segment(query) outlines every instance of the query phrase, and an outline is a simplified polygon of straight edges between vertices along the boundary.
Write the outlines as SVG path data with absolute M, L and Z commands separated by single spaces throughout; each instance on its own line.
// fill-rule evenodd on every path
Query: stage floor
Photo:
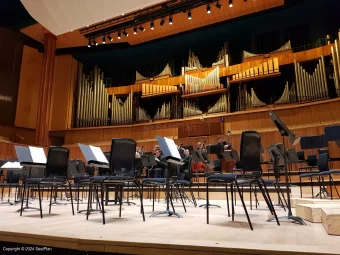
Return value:
M 101 213 L 91 214 L 87 222 L 85 214 L 77 214 L 72 216 L 70 205 L 56 205 L 52 207 L 52 214 L 48 215 L 48 201 L 43 200 L 44 218 L 40 219 L 39 211 L 24 212 L 22 218 L 16 211 L 20 206 L 0 205 L 0 241 L 22 243 L 79 250 L 133 254 L 231 254 L 245 255 L 250 254 L 340 254 L 340 238 L 335 236 L 328 236 L 322 224 L 311 223 L 307 222 L 307 227 L 281 220 L 281 226 L 277 226 L 276 222 L 266 223 L 269 212 L 262 200 L 258 209 L 249 210 L 250 217 L 253 223 L 254 231 L 250 230 L 240 201 L 237 202 L 235 219 L 234 223 L 227 216 L 226 201 L 220 200 L 211 201 L 211 203 L 221 205 L 223 208 L 210 208 L 210 224 L 206 225 L 206 209 L 195 207 L 190 203 L 186 203 L 188 210 L 185 214 L 180 202 L 175 203 L 176 212 L 180 213 L 184 218 L 161 216 L 150 218 L 152 211 L 152 202 L 147 199 L 145 203 L 146 222 L 142 221 L 139 205 L 123 206 L 121 219 L 119 216 L 119 206 L 106 206 L 106 225 L 102 225 Z M 165 207 L 164 199 L 160 203 L 156 202 L 155 211 L 162 211 Z M 282 208 L 276 208 L 278 215 L 286 215 Z M 30 206 L 38 206 L 37 199 Z M 199 200 L 198 204 L 203 204 L 205 200 Z M 86 205 L 82 204 L 80 209 L 85 209 Z

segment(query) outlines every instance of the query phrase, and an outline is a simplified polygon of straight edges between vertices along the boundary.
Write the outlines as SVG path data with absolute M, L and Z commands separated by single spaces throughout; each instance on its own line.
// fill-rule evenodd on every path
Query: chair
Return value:
M 73 204 L 71 183 L 67 179 L 68 162 L 69 154 L 69 149 L 62 147 L 50 147 L 49 149 L 46 166 L 45 173 L 45 177 L 32 178 L 28 178 L 24 181 L 23 186 L 23 193 L 20 214 L 22 217 L 24 199 L 26 190 L 29 186 L 37 186 L 38 190 L 39 203 L 40 213 L 41 218 L 43 218 L 42 212 L 41 197 L 41 186 L 48 186 L 57 188 L 58 186 L 62 186 L 67 183 L 69 187 L 71 198 L 72 213 L 74 216 L 74 209 Z M 51 213 L 52 197 L 52 193 L 51 191 L 50 198 L 49 213 Z M 29 193 L 27 192 L 27 202 Z
M 123 139 L 117 138 L 112 140 L 110 155 L 109 160 L 109 176 L 95 176 L 90 179 L 90 186 L 88 202 L 87 211 L 87 215 L 86 219 L 88 220 L 90 213 L 90 207 L 92 200 L 92 195 L 94 188 L 98 187 L 100 188 L 101 196 L 100 202 L 101 208 L 103 225 L 105 223 L 104 196 L 104 185 L 115 185 L 120 188 L 120 194 L 119 198 L 120 202 L 119 217 L 121 217 L 122 198 L 124 182 L 134 182 L 139 189 L 141 200 L 141 212 L 144 222 L 145 218 L 143 204 L 139 181 L 135 176 L 135 161 L 136 141 L 129 139 Z
M 300 162 L 305 162 L 306 161 L 304 151 L 302 150 L 298 151 L 297 150 L 297 155 Z
M 19 188 L 20 190 L 19 180 L 20 182 L 22 171 L 19 171 L 7 170 L 7 172 L 3 183 L 0 183 L 0 187 L 2 188 L 1 195 L 1 202 L 3 202 L 4 190 L 6 188 L 8 188 L 8 198 L 6 203 L 11 205 L 14 204 L 10 202 L 11 192 L 12 188 L 15 188 L 15 196 L 14 203 L 18 202 L 17 201 L 18 195 L 17 197 L 18 191 Z
M 261 138 L 260 134 L 255 131 L 246 131 L 242 133 L 240 154 L 241 156 L 240 160 L 242 165 L 243 170 L 241 174 L 218 174 L 212 175 L 207 178 L 206 192 L 207 196 L 207 204 L 209 204 L 209 183 L 216 184 L 221 185 L 221 184 L 226 186 L 226 194 L 228 185 L 230 185 L 231 190 L 232 206 L 232 220 L 234 221 L 233 187 L 235 184 L 240 198 L 247 218 L 250 229 L 253 230 L 253 227 L 244 202 L 243 195 L 240 189 L 239 184 L 240 182 L 257 183 L 260 189 L 270 211 L 275 217 L 278 225 L 280 224 L 277 217 L 275 210 L 273 206 L 267 189 L 265 183 L 262 178 L 262 172 L 260 156 L 261 154 Z M 209 224 L 209 207 L 207 207 L 207 224 Z M 226 199 L 229 205 L 228 198 L 228 194 Z
M 301 170 L 305 170 L 305 171 L 309 170 L 310 171 L 313 169 L 317 169 L 318 167 L 317 162 L 317 158 L 315 154 L 309 154 L 307 158 L 307 165 L 305 166 L 300 166 L 298 170 L 300 175 Z

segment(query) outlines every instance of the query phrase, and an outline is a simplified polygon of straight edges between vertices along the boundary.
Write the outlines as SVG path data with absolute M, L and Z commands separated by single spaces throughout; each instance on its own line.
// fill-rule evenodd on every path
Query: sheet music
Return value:
M 101 149 L 101 148 L 93 146 L 89 145 L 91 146 L 89 146 L 96 160 L 97 161 L 105 163 L 109 163 L 107 159 Z
M 169 138 L 164 137 L 164 139 L 166 143 L 171 155 L 168 155 L 179 159 L 181 159 L 181 157 L 177 148 L 177 147 L 172 139 L 167 139 Z
M 43 148 L 41 148 L 29 146 L 28 148 L 29 148 L 33 163 L 39 163 L 46 164 L 47 162 L 46 156 L 44 151 Z
M 8 162 L 6 163 L 0 167 L 2 169 L 9 169 L 7 170 L 14 169 L 21 169 L 24 167 L 22 166 L 21 166 L 19 162 Z

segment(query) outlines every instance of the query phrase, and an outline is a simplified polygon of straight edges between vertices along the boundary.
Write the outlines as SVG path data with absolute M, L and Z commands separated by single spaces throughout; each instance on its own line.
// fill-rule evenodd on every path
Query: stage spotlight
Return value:
M 207 7 L 207 13 L 210 14 L 211 13 L 211 9 L 209 4 Z
M 164 18 L 162 18 L 160 24 L 160 26 L 163 26 L 165 22 Z
M 121 38 L 121 32 L 118 32 L 117 38 L 120 40 Z
M 233 0 L 229 0 L 229 7 L 233 7 Z
M 93 44 L 96 46 L 98 46 L 98 42 L 94 39 L 93 40 Z
M 220 1 L 217 1 L 215 6 L 217 7 L 215 8 L 222 9 L 222 5 L 218 2 Z
M 133 32 L 134 30 L 134 34 L 137 34 L 137 27 L 134 27 Z
M 105 44 L 106 43 L 106 39 L 104 34 L 102 41 L 102 44 Z
M 113 38 L 109 35 L 107 36 L 108 40 L 112 42 L 113 40 Z
M 173 23 L 173 19 L 170 15 L 169 20 L 169 24 L 172 25 Z
M 145 30 L 145 28 L 141 26 L 140 25 L 139 30 L 141 30 L 143 33 Z
M 124 29 L 123 33 L 127 38 L 129 35 Z
M 154 30 L 154 21 L 151 21 L 150 28 L 151 26 L 151 30 Z
M 192 19 L 192 15 L 190 10 L 188 13 L 188 19 L 191 20 Z
M 88 43 L 88 47 L 91 48 L 91 40 L 89 40 Z

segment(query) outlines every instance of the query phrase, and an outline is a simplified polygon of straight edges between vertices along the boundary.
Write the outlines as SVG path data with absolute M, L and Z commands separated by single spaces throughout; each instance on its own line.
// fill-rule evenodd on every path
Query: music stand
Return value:
M 175 212 L 170 210 L 170 200 L 169 202 L 170 196 L 170 170 L 173 169 L 169 166 L 172 164 L 179 165 L 184 165 L 184 163 L 182 160 L 176 145 L 175 144 L 173 140 L 156 136 L 157 139 L 164 156 L 166 158 L 168 167 L 167 166 L 168 172 L 166 178 L 166 210 L 161 212 L 154 213 L 149 217 L 153 217 L 164 214 L 168 214 L 170 216 L 176 216 L 179 218 L 183 218 L 181 215 Z
M 288 128 L 270 108 L 269 110 L 269 114 L 272 121 L 276 126 L 280 133 L 282 137 L 282 141 L 283 149 L 284 153 L 286 151 L 285 146 L 285 137 L 288 137 L 289 142 L 294 146 L 300 141 L 300 138 L 296 138 L 296 135 L 291 132 Z M 306 225 L 302 218 L 295 216 L 293 216 L 291 208 L 290 193 L 290 189 L 288 172 L 287 165 L 287 159 L 285 155 L 284 158 L 284 168 L 286 180 L 287 197 L 288 205 L 288 215 L 279 217 L 279 219 L 286 219 L 295 221 L 302 225 Z M 270 221 L 274 220 L 274 218 L 267 220 Z
M 14 203 L 10 202 L 10 197 L 12 185 L 12 181 L 13 171 L 19 171 L 23 169 L 23 165 L 22 167 L 19 162 L 15 161 L 11 162 L 12 161 L 8 161 L 0 167 L 0 169 L 10 171 L 9 182 L 8 196 L 8 200 L 6 202 L 2 202 L 1 205 L 7 204 L 9 205 L 13 205 L 18 203 L 20 201 L 16 201 L 15 199 Z

